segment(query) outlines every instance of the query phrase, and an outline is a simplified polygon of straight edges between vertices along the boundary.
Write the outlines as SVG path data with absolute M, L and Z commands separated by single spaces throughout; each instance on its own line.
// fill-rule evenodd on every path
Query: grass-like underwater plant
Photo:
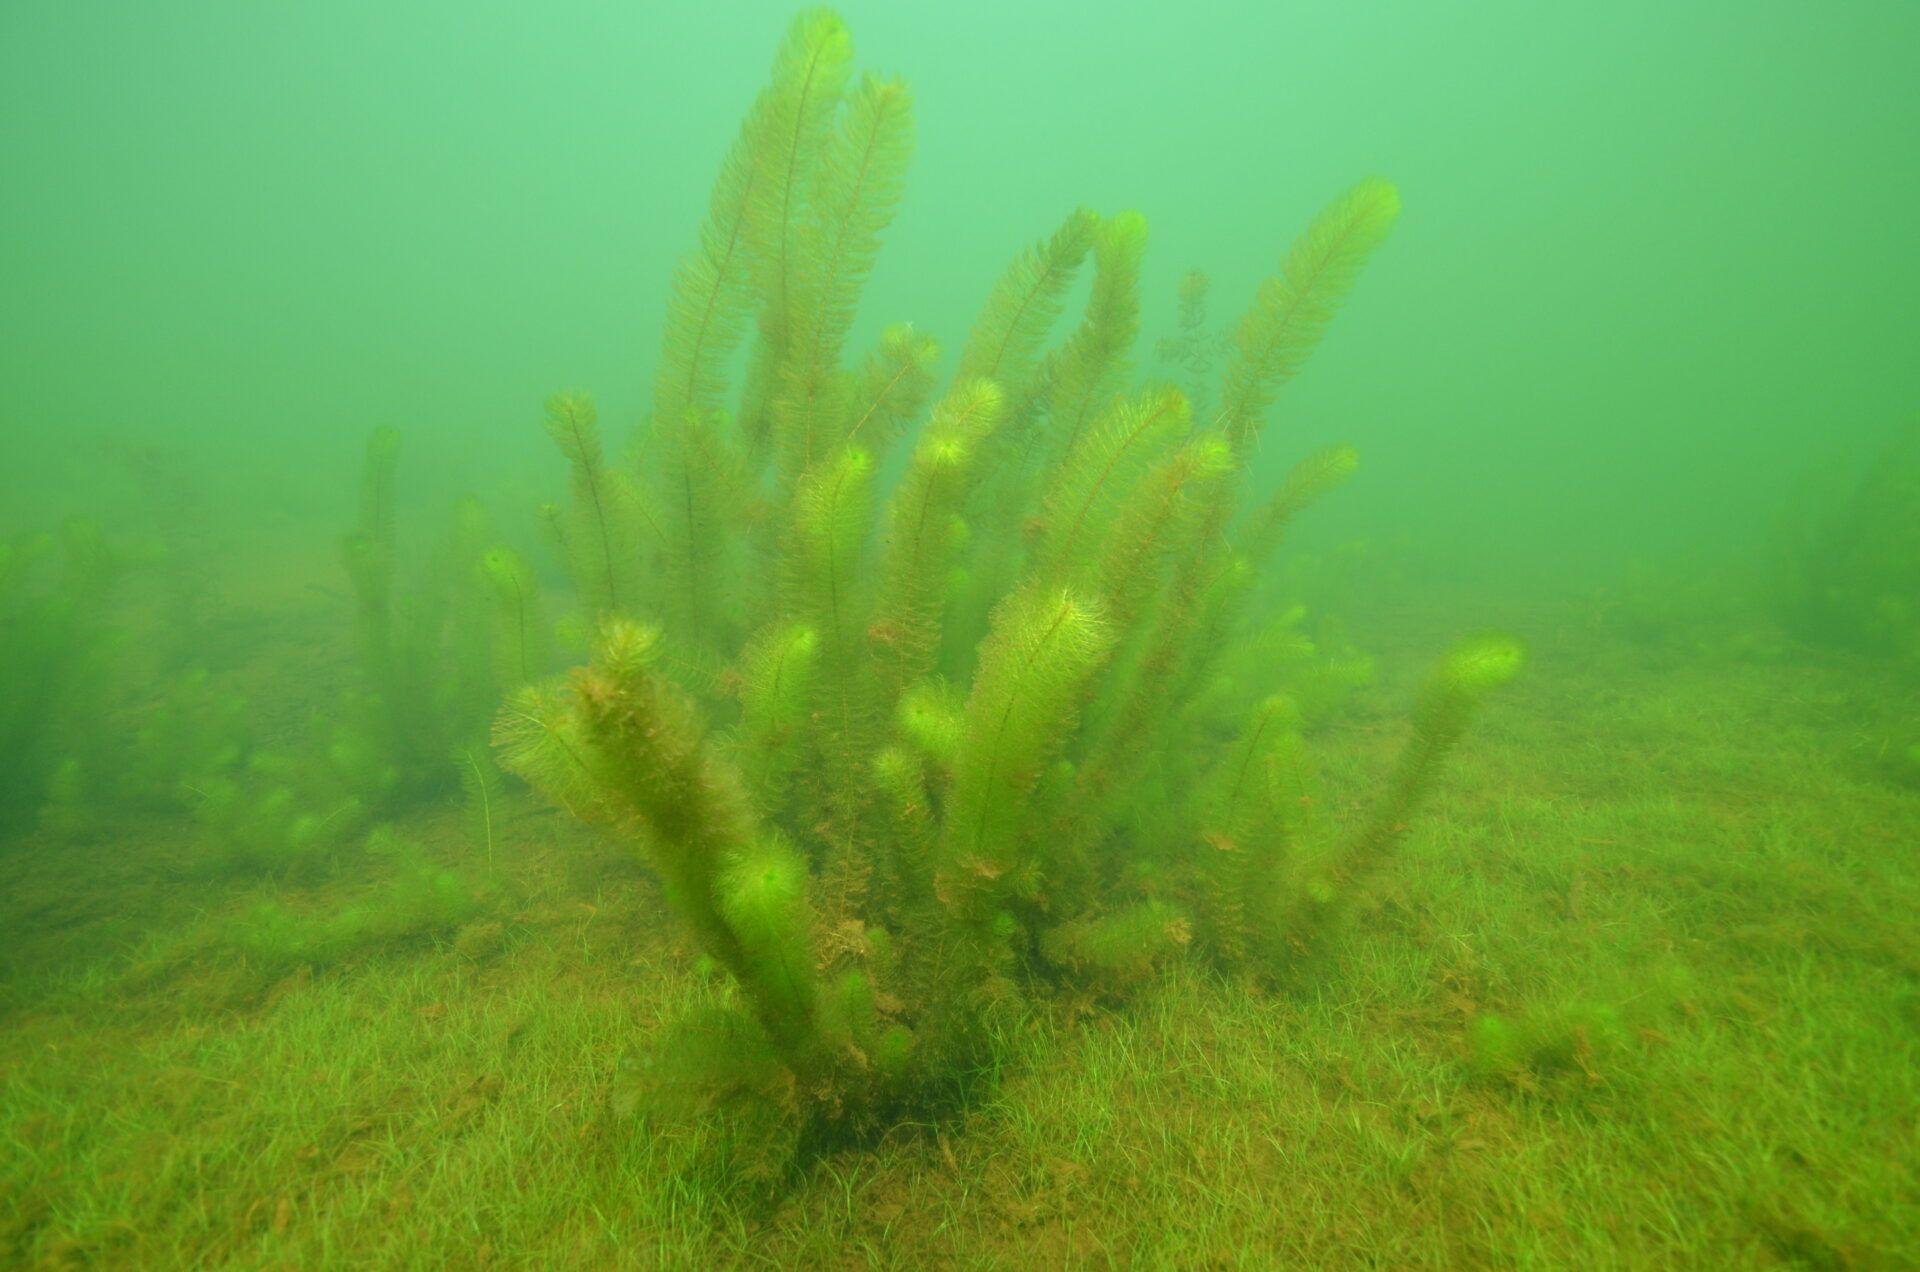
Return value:
M 790 1131 L 856 1131 L 949 1098 L 990 1062 L 995 1034 L 1028 1003 L 1067 985 L 1116 994 L 1194 951 L 1232 974 L 1276 975 L 1383 864 L 1477 704 L 1520 669 L 1520 647 L 1501 636 L 1469 640 L 1442 661 L 1415 709 L 1411 740 L 1373 815 L 1343 838 L 1308 822 L 1303 807 L 1299 616 L 1271 613 L 1257 587 L 1293 519 L 1355 470 L 1350 448 L 1314 453 L 1277 484 L 1257 481 L 1252 461 L 1273 399 L 1310 355 L 1400 209 L 1393 185 L 1367 179 L 1333 201 L 1290 249 L 1226 344 L 1224 376 L 1203 416 L 1177 388 L 1130 385 L 1145 218 L 1079 211 L 1015 259 L 990 292 L 945 389 L 936 392 L 934 342 L 901 325 L 857 358 L 847 348 L 859 292 L 896 204 L 913 144 L 913 102 L 899 81 L 851 75 L 848 32 L 830 12 L 796 19 L 724 164 L 697 245 L 674 278 L 648 422 L 627 465 L 608 460 L 590 400 L 567 394 L 549 403 L 547 428 L 571 468 L 571 498 L 546 516 L 599 634 L 588 667 L 512 695 L 495 731 L 504 763 L 574 815 L 610 826 L 655 868 L 676 911 L 737 992 L 671 1030 L 644 1083 L 652 1103 L 729 1108 Z M 1085 316 L 1058 343 L 1048 344 L 1076 276 L 1092 262 Z M 730 409 L 728 371 L 747 338 L 744 380 Z

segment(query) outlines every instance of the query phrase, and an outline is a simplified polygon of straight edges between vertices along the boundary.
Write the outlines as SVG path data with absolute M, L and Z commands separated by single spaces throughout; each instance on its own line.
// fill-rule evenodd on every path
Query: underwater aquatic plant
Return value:
M 58 805 L 70 806 L 83 796 L 84 764 L 70 749 L 75 741 L 98 743 L 98 737 L 70 738 L 73 726 L 95 726 L 101 711 L 89 700 L 83 710 L 78 702 L 100 693 L 111 640 L 106 606 L 129 565 L 123 553 L 116 551 L 95 522 L 74 518 L 57 534 L 0 541 L 0 664 L 6 683 L 0 706 L 0 833 L 30 824 L 50 794 Z
M 0 775 L 0 833 L 33 824 L 63 836 L 95 830 L 109 817 L 137 810 L 189 809 L 203 828 L 199 865 L 280 870 L 309 864 L 328 844 L 321 830 L 358 824 L 338 817 L 350 798 L 336 788 L 318 789 L 314 771 L 255 748 L 249 702 L 198 667 L 156 678 L 131 655 L 148 651 L 146 640 L 129 640 L 128 605 L 126 582 L 159 557 L 152 548 L 110 542 L 97 525 L 76 519 L 59 534 L 0 544 L 0 663 L 7 668 L 8 692 L 0 697 L 0 735 L 12 760 Z
M 475 499 L 460 500 L 443 541 L 429 558 L 399 578 L 394 483 L 401 436 L 392 428 L 379 428 L 369 438 L 357 526 L 343 541 L 342 552 L 355 597 L 356 643 L 360 665 L 360 694 L 328 748 L 329 762 L 353 790 L 372 805 L 400 805 L 452 789 L 471 773 L 472 756 L 483 752 L 489 722 L 502 690 L 546 671 L 547 643 L 531 573 L 511 549 L 488 545 L 493 533 L 486 512 Z
M 212 693 L 203 674 L 176 680 L 139 734 L 130 780 L 137 791 L 171 788 L 192 812 L 199 828 L 193 867 L 218 873 L 315 874 L 346 852 L 374 815 L 462 789 L 473 811 L 476 846 L 494 873 L 496 779 L 486 739 L 502 691 L 547 671 L 547 635 L 532 574 L 512 549 L 488 545 L 492 527 L 477 500 L 461 500 L 439 548 L 403 571 L 398 550 L 394 485 L 401 437 L 394 429 L 380 428 L 368 440 L 357 522 L 340 547 L 353 592 L 358 679 L 341 713 L 313 734 L 284 749 L 254 748 L 248 736 L 245 700 Z
M 1875 457 L 1848 496 L 1824 516 L 1796 561 L 1785 601 L 1786 619 L 1801 636 L 1824 643 L 1857 648 L 1920 663 L 1920 419 L 1897 430 Z
M 229 918 L 218 931 L 222 943 L 244 957 L 252 968 L 269 981 L 303 966 L 320 969 L 347 958 L 430 938 L 451 937 L 481 910 L 477 886 L 458 871 L 433 864 L 419 847 L 383 829 L 369 835 L 367 853 L 392 861 L 392 876 L 366 890 L 353 904 L 331 911 L 307 913 L 277 900 L 265 900 Z
M 1176 333 L 1162 338 L 1155 345 L 1156 357 L 1179 370 L 1181 386 L 1195 412 L 1204 416 L 1218 360 L 1228 350 L 1228 339 L 1210 328 L 1208 303 L 1212 280 L 1203 270 L 1193 269 L 1182 276 L 1178 288 L 1178 316 Z
M 347 848 L 372 815 L 461 789 L 473 812 L 475 841 L 493 875 L 497 780 L 486 738 L 501 691 L 546 673 L 550 653 L 537 585 L 524 561 L 508 547 L 487 546 L 492 531 L 484 509 L 471 498 L 456 504 L 450 529 L 434 553 L 402 572 L 397 543 L 394 485 L 400 441 L 397 431 L 383 427 L 369 437 L 356 528 L 343 539 L 342 553 L 354 594 L 359 680 L 339 717 L 289 750 L 255 749 L 249 742 L 244 699 L 212 692 L 203 672 L 175 679 L 142 725 L 123 785 L 138 793 L 169 789 L 191 809 L 200 828 L 195 866 L 223 873 L 313 874 Z
M 1364 180 L 1322 211 L 1262 287 L 1229 344 L 1217 404 L 1200 418 L 1178 389 L 1128 386 L 1145 218 L 1080 211 L 1015 259 L 990 293 L 945 391 L 934 400 L 935 345 L 910 327 L 890 327 L 863 361 L 845 364 L 856 299 L 897 201 L 913 140 L 912 99 L 899 81 L 850 77 L 850 41 L 837 16 L 813 11 L 796 20 L 723 166 L 697 246 L 673 281 L 650 418 L 629 468 L 607 463 L 590 401 L 570 394 L 549 402 L 547 427 L 572 469 L 571 503 L 547 513 L 598 635 L 588 667 L 513 695 L 496 728 L 503 761 L 574 815 L 611 826 L 652 863 L 680 917 L 738 990 L 734 1003 L 699 1013 L 673 1032 L 646 1082 L 654 1104 L 743 1096 L 764 1123 L 794 1131 L 859 1128 L 955 1091 L 988 1057 L 997 1020 L 1059 983 L 1118 993 L 1193 946 L 1224 970 L 1272 974 L 1380 868 L 1477 703 L 1520 669 L 1520 647 L 1499 636 L 1467 641 L 1440 664 L 1415 710 L 1412 739 L 1375 815 L 1344 841 L 1313 835 L 1302 817 L 1298 634 L 1288 617 L 1262 622 L 1254 589 L 1294 518 L 1355 470 L 1351 448 L 1320 451 L 1262 493 L 1249 463 L 1273 398 L 1309 356 L 1400 209 L 1393 185 Z M 1059 345 L 1045 348 L 1075 275 L 1091 257 L 1094 275 L 1084 319 Z M 737 411 L 724 408 L 733 351 L 753 333 Z M 885 455 L 925 415 L 891 486 Z

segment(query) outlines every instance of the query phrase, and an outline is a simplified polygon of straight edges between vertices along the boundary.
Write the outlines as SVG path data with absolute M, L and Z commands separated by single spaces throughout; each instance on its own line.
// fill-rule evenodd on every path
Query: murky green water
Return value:
M 808 21 L 774 4 L 9 4 L 0 8 L 0 1049 L 0 1262 L 30 1265 L 928 1264 L 1905 1266 L 1920 1230 L 1914 1120 L 1920 750 L 1919 7 L 1907 4 L 855 4 Z

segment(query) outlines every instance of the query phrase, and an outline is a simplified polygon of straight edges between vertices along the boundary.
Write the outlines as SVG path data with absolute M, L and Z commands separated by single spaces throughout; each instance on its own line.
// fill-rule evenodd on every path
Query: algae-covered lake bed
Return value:
M 1920 1268 L 1920 221 L 1920 5 L 1473 2 L 906 5 L 653 2 L 0 3 L 0 1268 Z
M 1293 1266 L 1901 1266 L 1920 1218 L 1916 906 L 1920 795 L 1887 779 L 1879 746 L 1913 709 L 1913 688 L 1870 660 L 1816 655 L 1689 612 L 1598 595 L 1519 603 L 1478 595 L 1470 608 L 1534 633 L 1535 672 L 1485 724 L 1361 926 L 1326 953 L 1303 988 L 1260 994 L 1188 969 L 1121 1010 L 1069 1001 L 1023 1021 L 999 1089 L 979 1106 L 825 1158 L 774 1197 L 706 1172 L 699 1144 L 631 1133 L 610 1078 L 677 1008 L 715 990 L 690 944 L 660 924 L 658 888 L 614 846 L 579 842 L 557 815 L 518 795 L 502 809 L 498 883 L 460 927 L 282 974 L 251 972 L 214 941 L 224 922 L 267 898 L 310 912 L 339 912 L 391 872 L 377 857 L 308 886 L 181 879 L 181 829 L 129 819 L 101 826 L 64 853 L 5 858 L 6 995 L 0 1040 L 7 1260 L 30 1265 L 482 1265 Z M 1461 596 L 1403 595 L 1361 608 L 1383 660 L 1379 687 L 1325 737 L 1327 801 L 1353 798 L 1399 728 L 1394 703 Z M 473 866 L 467 818 L 452 804 L 411 814 L 397 828 L 437 862 Z M 285 654 L 317 677 L 348 662 L 337 622 L 333 641 L 290 637 Z M 1539 1051 L 1507 1053 L 1477 1037 L 1491 1017 L 1542 1033 Z

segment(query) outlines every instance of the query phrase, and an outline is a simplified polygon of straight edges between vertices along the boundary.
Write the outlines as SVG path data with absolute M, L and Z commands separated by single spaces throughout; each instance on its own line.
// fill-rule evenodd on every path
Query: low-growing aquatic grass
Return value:
M 169 977 L 129 978 L 137 957 L 69 967 L 9 990 L 0 1068 L 0 1261 L 29 1265 L 1138 1266 L 1901 1266 L 1920 1227 L 1920 1014 L 1915 796 L 1862 763 L 1852 740 L 1911 707 L 1872 663 L 1673 658 L 1608 633 L 1567 631 L 1538 643 L 1540 671 L 1471 744 L 1368 911 L 1289 991 L 1253 991 L 1187 967 L 1119 1011 L 1072 999 L 1007 1028 L 987 1098 L 951 1121 L 896 1126 L 871 1150 L 833 1155 L 770 1187 L 730 1175 L 701 1123 L 655 1131 L 620 1108 L 618 1075 L 672 1019 L 725 991 L 667 924 L 651 883 L 618 856 L 512 795 L 499 830 L 501 889 L 474 918 L 499 930 L 464 953 L 457 935 L 367 945 L 235 997 L 214 941 Z M 1398 739 L 1365 715 L 1329 730 L 1323 798 L 1338 805 Z M 465 818 L 447 808 L 401 828 L 444 859 L 471 863 Z M 150 911 L 155 928 L 215 932 L 270 894 L 250 889 L 205 913 Z M 286 895 L 307 912 L 346 912 L 379 882 L 356 877 Z M 1386 650 L 1385 702 L 1414 663 Z

